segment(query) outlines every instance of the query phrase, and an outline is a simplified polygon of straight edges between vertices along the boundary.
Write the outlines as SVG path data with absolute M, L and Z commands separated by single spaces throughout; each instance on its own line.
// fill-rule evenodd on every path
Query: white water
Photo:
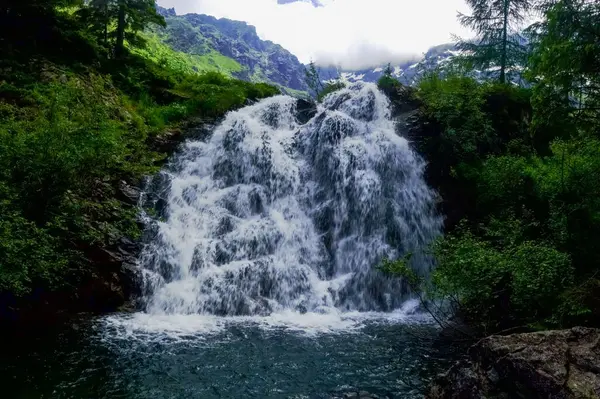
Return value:
M 274 97 L 229 114 L 207 141 L 190 141 L 163 174 L 165 207 L 162 221 L 156 221 L 156 235 L 146 247 L 140 261 L 144 270 L 145 312 L 115 322 L 127 328 L 186 332 L 221 328 L 228 320 L 251 321 L 267 326 L 280 325 L 301 329 L 347 329 L 359 319 L 368 319 L 375 312 L 388 312 L 389 317 L 403 320 L 414 312 L 414 301 L 406 305 L 407 290 L 399 279 L 390 279 L 374 269 L 383 257 L 396 257 L 409 252 L 413 253 L 412 266 L 423 275 L 429 272 L 430 262 L 420 251 L 440 232 L 440 218 L 435 214 L 432 194 L 423 180 L 423 164 L 410 148 L 407 141 L 395 133 L 387 99 L 373 85 L 359 83 L 328 96 L 308 124 L 300 125 L 295 118 L 296 99 L 285 96 Z

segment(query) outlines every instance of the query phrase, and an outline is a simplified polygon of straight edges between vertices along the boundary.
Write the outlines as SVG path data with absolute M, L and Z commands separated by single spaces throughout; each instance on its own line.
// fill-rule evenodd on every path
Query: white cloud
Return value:
M 309 2 L 298 2 L 284 5 L 278 4 L 277 0 L 157 0 L 162 7 L 175 7 L 177 14 L 199 13 L 245 21 L 255 26 L 260 37 L 278 43 L 296 55 L 303 63 L 313 59 L 320 64 L 335 64 L 347 68 L 365 68 L 391 62 L 405 61 L 420 55 L 432 46 L 450 41 L 452 34 L 468 35 L 455 19 L 457 11 L 466 11 L 464 0 L 319 0 L 325 7 L 315 7 Z
M 342 51 L 331 49 L 321 49 L 315 52 L 314 57 L 317 63 L 323 66 L 336 66 L 341 65 L 343 69 L 358 70 L 366 69 L 370 67 L 382 65 L 389 63 L 394 64 L 400 64 L 409 61 L 414 61 L 418 60 L 420 56 L 418 52 L 402 52 L 402 49 L 394 50 L 377 44 L 360 41 L 356 43 L 352 43 Z

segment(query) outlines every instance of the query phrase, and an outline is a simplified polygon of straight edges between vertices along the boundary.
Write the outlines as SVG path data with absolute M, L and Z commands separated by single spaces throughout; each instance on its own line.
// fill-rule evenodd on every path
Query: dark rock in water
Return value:
M 137 258 L 142 245 L 122 236 L 114 245 L 106 248 L 93 247 L 85 251 L 89 261 L 93 263 L 96 271 L 83 283 L 77 293 L 80 306 L 80 311 L 103 312 L 111 312 L 124 305 L 127 300 L 139 293 L 139 277 L 140 272 L 137 266 Z
M 600 330 L 578 327 L 567 330 L 562 330 L 488 337 L 482 340 L 470 349 L 468 359 L 459 362 L 435 380 L 425 398 L 432 399 L 526 398 L 562 398 L 567 399 L 600 398 Z
M 303 99 L 298 99 L 296 106 L 296 117 L 299 123 L 305 124 L 315 116 L 317 112 L 317 106 L 315 102 Z

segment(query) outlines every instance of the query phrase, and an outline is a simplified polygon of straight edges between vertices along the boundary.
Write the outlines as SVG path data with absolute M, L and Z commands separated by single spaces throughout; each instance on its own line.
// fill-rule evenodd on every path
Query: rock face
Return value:
M 309 90 L 305 81 L 305 70 L 303 64 L 292 54 L 281 46 L 270 41 L 260 39 L 254 26 L 241 21 L 230 20 L 225 18 L 218 19 L 212 16 L 200 14 L 189 14 L 177 16 L 172 9 L 168 10 L 158 6 L 157 11 L 165 17 L 168 26 L 163 30 L 162 40 L 176 50 L 189 54 L 202 55 L 215 51 L 238 62 L 244 69 L 233 74 L 235 77 L 246 80 L 268 82 L 292 89 L 303 91 Z
M 487 337 L 469 349 L 468 359 L 458 362 L 446 373 L 438 377 L 425 397 L 429 399 L 539 398 L 571 399 L 600 398 L 600 330 L 578 327 L 567 330 L 552 331 Z

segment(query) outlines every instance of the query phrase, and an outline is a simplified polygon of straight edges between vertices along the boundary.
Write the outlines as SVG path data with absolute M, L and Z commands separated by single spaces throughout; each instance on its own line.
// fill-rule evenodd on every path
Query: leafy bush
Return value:
M 573 283 L 573 272 L 568 255 L 562 253 L 542 242 L 527 241 L 506 247 L 498 248 L 467 231 L 447 236 L 435 245 L 434 251 L 438 261 L 438 266 L 432 277 L 436 295 L 451 298 L 464 316 L 476 324 L 480 323 L 485 330 L 495 331 L 521 323 L 529 323 L 550 317 L 557 308 L 560 302 L 558 298 Z
M 429 145 L 438 147 L 436 152 L 443 156 L 455 165 L 461 161 L 474 161 L 489 151 L 495 139 L 490 121 L 483 109 L 485 101 L 483 87 L 471 78 L 456 76 L 451 76 L 443 80 L 438 75 L 432 75 L 420 82 L 418 90 L 418 96 L 423 102 L 425 116 L 439 124 L 437 134 L 429 140 Z

